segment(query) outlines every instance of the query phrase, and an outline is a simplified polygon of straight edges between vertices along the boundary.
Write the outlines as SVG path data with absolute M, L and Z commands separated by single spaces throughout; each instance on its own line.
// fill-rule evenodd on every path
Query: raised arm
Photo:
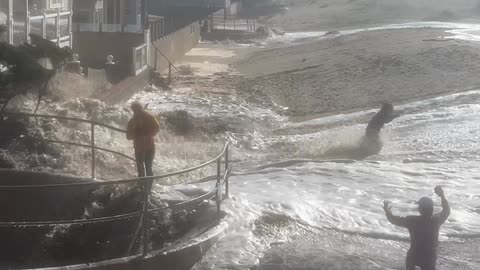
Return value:
M 446 221 L 450 214 L 450 209 L 449 204 L 446 198 L 443 190 L 441 186 L 437 186 L 436 188 L 435 186 L 435 193 L 441 198 L 442 210 L 438 215 L 440 223 L 442 223 Z
M 386 216 L 389 222 L 397 226 L 407 228 L 407 221 L 405 217 L 402 217 L 393 215 L 392 211 L 391 210 L 391 206 L 389 206 L 389 202 L 388 201 L 384 201 L 383 209 L 384 209 Z

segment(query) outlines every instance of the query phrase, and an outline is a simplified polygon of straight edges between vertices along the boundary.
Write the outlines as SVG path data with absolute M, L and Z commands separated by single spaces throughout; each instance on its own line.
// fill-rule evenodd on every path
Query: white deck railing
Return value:
M 44 13 L 43 15 L 33 16 L 27 15 L 28 20 L 25 23 L 25 33 L 27 42 L 29 42 L 29 34 L 33 33 L 38 35 L 53 42 L 57 43 L 58 46 L 62 47 L 66 46 L 71 47 L 72 45 L 72 12 L 68 11 L 62 12 L 59 11 L 55 13 Z
M 133 69 L 134 69 L 132 74 L 137 75 L 144 71 L 148 66 L 148 44 L 146 43 L 134 48 L 133 49 L 133 58 L 134 62 Z
M 142 25 L 130 24 L 105 24 L 99 23 L 95 24 L 89 23 L 74 23 L 73 27 L 73 31 L 78 32 L 114 32 L 137 33 L 143 33 L 143 29 Z

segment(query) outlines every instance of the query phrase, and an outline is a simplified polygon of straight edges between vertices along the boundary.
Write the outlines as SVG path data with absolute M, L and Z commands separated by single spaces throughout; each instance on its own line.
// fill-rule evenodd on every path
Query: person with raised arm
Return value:
M 441 199 L 442 209 L 441 213 L 433 214 L 433 200 L 428 197 L 424 197 L 419 200 L 418 205 L 419 216 L 411 216 L 403 217 L 397 216 L 392 213 L 391 208 L 388 201 L 384 201 L 383 209 L 389 222 L 397 226 L 403 227 L 408 229 L 410 236 L 411 244 L 406 259 L 406 270 L 415 270 L 416 265 L 423 270 L 435 270 L 436 266 L 439 231 L 441 226 L 447 219 L 450 214 L 450 208 L 442 187 L 438 186 L 433 190 Z

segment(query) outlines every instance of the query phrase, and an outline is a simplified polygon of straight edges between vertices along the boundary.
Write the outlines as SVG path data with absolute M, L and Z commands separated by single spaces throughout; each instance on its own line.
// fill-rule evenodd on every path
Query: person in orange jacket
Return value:
M 153 176 L 153 171 L 152 167 L 155 154 L 155 145 L 154 138 L 159 131 L 160 126 L 156 118 L 145 110 L 143 106 L 138 102 L 132 102 L 131 107 L 134 114 L 133 118 L 128 123 L 126 136 L 128 140 L 133 140 L 138 173 L 138 177 Z

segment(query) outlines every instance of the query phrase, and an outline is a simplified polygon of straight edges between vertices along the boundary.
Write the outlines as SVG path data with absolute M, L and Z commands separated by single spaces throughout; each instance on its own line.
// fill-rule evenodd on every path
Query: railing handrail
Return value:
M 10 115 L 14 115 L 30 117 L 35 117 L 51 119 L 57 119 L 73 121 L 87 123 L 92 124 L 110 129 L 118 132 L 125 133 L 126 133 L 126 130 L 116 127 L 102 123 L 97 121 L 79 118 L 69 117 L 65 116 L 53 115 L 38 114 L 21 112 L 10 112 L 2 111 L 0 114 Z
M 44 15 L 29 16 L 29 19 L 30 21 L 35 20 L 41 20 L 45 18 L 47 19 L 49 18 L 53 18 L 59 16 L 69 16 L 71 13 L 71 11 L 62 11 L 64 12 L 54 13 L 44 13 Z
M 193 167 L 178 171 L 163 174 L 155 176 L 150 176 L 138 178 L 134 178 L 115 180 L 105 181 L 85 182 L 73 183 L 57 184 L 35 185 L 14 185 L 0 186 L 0 189 L 17 189 L 40 188 L 58 188 L 62 187 L 85 186 L 103 186 L 125 184 L 140 182 L 151 180 L 156 180 L 160 179 L 174 176 L 186 173 L 205 167 L 218 161 L 225 153 L 229 143 L 225 143 L 223 148 L 221 152 L 214 158 L 208 161 Z M 169 186 L 176 185 L 178 184 L 162 184 L 165 186 Z
M 135 212 L 112 216 L 103 217 L 90 219 L 66 220 L 56 221 L 42 221 L 30 222 L 26 221 L 22 222 L 0 222 L 0 227 L 6 227 L 21 226 L 25 227 L 40 226 L 63 225 L 86 224 L 106 222 L 114 221 L 123 219 L 127 219 L 137 217 L 142 215 L 144 211 L 137 211 Z
M 152 180 L 156 180 L 186 173 L 205 167 L 219 160 L 225 153 L 228 147 L 228 142 L 226 142 L 218 155 L 208 161 L 195 166 L 178 171 L 166 173 L 160 175 L 137 178 L 121 179 L 117 180 L 75 183 L 42 185 L 34 185 L 22 186 L 18 185 L 6 186 L 0 186 L 0 189 L 13 189 L 17 188 L 21 189 L 26 188 L 48 188 L 74 186 L 101 186 L 123 184 Z M 73 121 L 87 123 L 108 128 L 119 132 L 126 133 L 126 131 L 122 129 L 101 123 L 100 122 L 86 119 L 63 116 L 48 115 L 40 114 L 17 112 L 1 112 L 0 114 L 45 118 L 50 119 L 57 119 Z M 87 148 L 92 148 L 91 145 L 82 144 L 62 141 L 50 140 L 43 140 L 47 142 L 66 144 Z M 94 149 L 108 152 L 119 155 L 134 161 L 135 159 L 124 154 L 104 148 L 94 146 Z
M 86 186 L 96 186 L 113 185 L 142 182 L 143 186 L 143 210 L 130 213 L 91 219 L 51 221 L 42 221 L 0 222 L 0 227 L 15 227 L 48 226 L 64 224 L 88 224 L 140 217 L 139 226 L 135 235 L 132 245 L 129 249 L 129 253 L 141 230 L 142 257 L 145 257 L 148 253 L 148 241 L 147 222 L 151 213 L 164 210 L 170 208 L 177 208 L 216 197 L 216 202 L 218 218 L 222 217 L 221 216 L 220 206 L 223 199 L 220 187 L 225 185 L 225 197 L 228 197 L 229 192 L 228 185 L 229 185 L 228 178 L 230 173 L 229 162 L 229 144 L 226 142 L 220 153 L 210 160 L 199 165 L 175 172 L 167 173 L 161 175 L 111 181 L 98 181 L 75 183 L 40 185 L 4 186 L 0 186 L 0 189 L 52 188 L 61 187 Z M 215 187 L 207 193 L 187 201 L 170 206 L 151 209 L 148 209 L 148 203 L 151 192 L 153 181 L 160 179 L 190 172 L 207 166 L 216 162 L 217 164 L 217 179 Z M 26 113 L 0 112 L 0 115 L 12 115 L 32 117 L 60 119 L 88 123 L 91 125 L 91 146 L 83 144 L 50 140 L 44 140 L 55 143 L 63 143 L 81 147 L 88 147 L 92 149 L 92 179 L 94 179 L 95 171 L 95 150 L 102 150 L 116 154 L 126 155 L 107 149 L 95 146 L 95 126 L 100 126 L 121 132 L 125 132 L 124 130 L 95 121 L 84 119 L 62 116 L 47 115 Z M 223 183 L 221 180 L 221 165 L 222 157 L 225 159 L 224 168 Z

